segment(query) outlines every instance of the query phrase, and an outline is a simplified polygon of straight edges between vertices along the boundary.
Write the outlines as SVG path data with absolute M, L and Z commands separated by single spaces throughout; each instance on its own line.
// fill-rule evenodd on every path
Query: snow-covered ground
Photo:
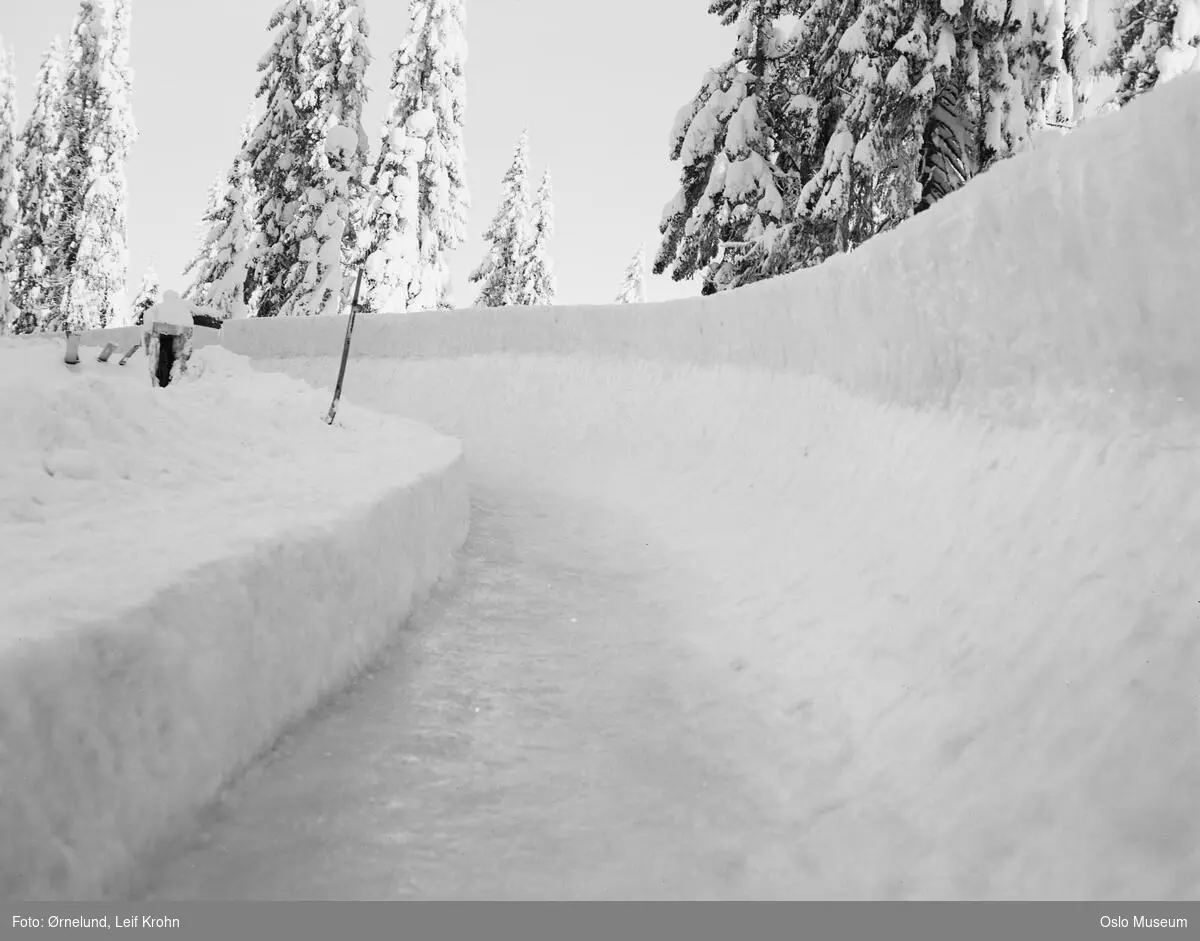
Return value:
M 143 352 L 124 365 L 97 362 L 94 347 L 71 370 L 64 366 L 61 340 L 0 339 L 0 573 L 0 896 L 77 896 L 99 892 L 182 815 L 212 797 L 221 781 L 270 742 L 283 724 L 301 714 L 376 653 L 417 596 L 429 588 L 464 537 L 467 509 L 459 443 L 413 423 L 345 405 L 332 428 L 322 421 L 330 397 L 284 376 L 257 374 L 245 359 L 213 345 L 194 352 L 189 375 L 163 389 L 152 388 Z
M 306 724 L 207 817 L 194 845 L 163 857 L 146 897 L 423 897 L 1200 898 L 1200 623 L 1195 567 L 1200 555 L 1200 379 L 1194 273 L 1200 250 L 1200 77 L 1184 79 L 998 168 L 906 226 L 823 268 L 722 297 L 647 307 L 474 312 L 364 320 L 346 386 L 350 400 L 419 419 L 465 440 L 477 505 L 461 583 L 421 619 L 377 676 Z M 261 357 L 260 367 L 327 384 L 344 321 L 230 324 L 225 342 Z

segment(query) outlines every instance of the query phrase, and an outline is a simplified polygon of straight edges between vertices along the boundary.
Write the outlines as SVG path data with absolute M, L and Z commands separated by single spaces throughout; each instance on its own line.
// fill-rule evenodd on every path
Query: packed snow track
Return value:
M 458 576 L 410 626 L 375 673 L 300 727 L 207 813 L 191 842 L 163 850 L 143 897 L 894 898 L 1200 898 L 1200 608 L 1195 567 L 1200 555 L 1200 387 L 1193 265 L 1200 254 L 1200 77 L 1185 78 L 991 171 L 917 219 L 818 269 L 718 297 L 662 305 L 461 312 L 361 319 L 345 390 L 349 401 L 421 421 L 464 442 L 476 506 Z M 326 386 L 334 379 L 344 320 L 328 317 L 304 323 L 234 323 L 222 342 L 273 369 Z
M 355 363 L 355 400 L 402 411 L 465 440 L 477 503 L 460 579 L 414 624 L 378 674 L 295 735 L 206 822 L 207 846 L 156 868 L 159 897 L 914 898 L 1194 896 L 1197 888 L 1196 601 L 1188 562 L 1200 553 L 1195 498 L 1183 489 L 1197 454 L 1055 430 L 987 429 L 960 419 L 867 405 L 818 380 L 596 360 L 489 356 L 453 361 Z M 263 363 L 319 382 L 337 371 L 331 358 Z

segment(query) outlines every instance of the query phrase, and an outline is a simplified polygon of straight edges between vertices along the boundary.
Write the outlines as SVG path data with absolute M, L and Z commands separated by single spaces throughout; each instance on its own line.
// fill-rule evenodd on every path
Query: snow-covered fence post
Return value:
M 191 306 L 174 291 L 166 291 L 161 302 L 145 312 L 143 323 L 143 335 L 152 387 L 166 387 L 173 379 L 187 373 L 187 363 L 192 352 L 193 324 Z

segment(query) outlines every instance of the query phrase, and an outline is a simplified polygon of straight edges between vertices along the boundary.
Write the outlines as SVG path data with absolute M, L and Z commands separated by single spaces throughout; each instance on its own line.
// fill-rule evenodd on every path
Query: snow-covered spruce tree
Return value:
M 929 75 L 935 86 L 925 101 L 919 101 L 914 95 L 914 104 L 925 105 L 917 172 L 918 188 L 914 212 L 924 211 L 941 199 L 960 188 L 978 171 L 979 151 L 976 131 L 978 108 L 973 108 L 972 94 L 978 92 L 978 74 L 971 70 L 978 58 L 954 55 L 962 40 L 949 29 L 939 29 L 934 50 L 917 28 L 903 39 L 910 55 L 909 62 L 917 61 L 922 69 L 921 82 Z
M 303 102 L 304 109 L 314 115 L 309 130 L 320 135 L 318 149 L 324 146 L 326 133 L 335 126 L 347 127 L 354 133 L 357 143 L 349 166 L 353 186 L 361 187 L 369 150 L 368 138 L 363 126 L 362 113 L 368 94 L 365 76 L 372 59 L 368 46 L 370 31 L 363 0 L 326 0 L 314 24 L 308 53 L 313 85 Z
M 186 277 L 216 255 L 208 243 L 208 237 L 212 226 L 212 222 L 220 213 L 226 190 L 226 175 L 220 175 L 212 181 L 208 187 L 204 211 L 196 227 L 198 248 L 181 273 Z M 181 296 L 197 305 L 205 304 L 205 286 L 194 277 Z
M 449 307 L 450 281 L 448 253 L 464 243 L 470 202 L 465 169 L 464 127 L 466 106 L 465 67 L 468 49 L 465 34 L 466 15 L 463 0 L 411 0 L 409 32 L 394 58 L 390 90 L 391 97 L 383 144 L 372 178 L 376 196 L 369 224 L 379 272 L 377 294 L 393 310 L 417 310 Z M 401 169 L 411 163 L 415 168 L 416 207 L 408 209 L 408 171 Z M 410 227 L 416 238 L 416 257 L 412 253 Z M 387 200 L 389 184 L 401 189 Z M 406 298 L 398 293 L 404 285 Z
M 778 83 L 780 62 L 788 55 L 787 42 L 775 26 L 775 20 L 791 6 L 784 0 L 714 0 L 708 10 L 721 16 L 723 23 L 736 23 L 737 39 L 733 56 L 719 68 L 710 72 L 697 96 L 678 113 L 671 137 L 671 159 L 681 161 L 682 187 L 666 208 L 659 228 L 663 236 L 654 264 L 655 274 L 668 271 L 677 282 L 701 273 L 710 287 L 718 268 L 743 250 L 749 234 L 783 217 L 784 205 L 779 185 L 782 172 L 781 128 L 786 105 Z
M 358 158 L 358 141 L 353 129 L 338 125 L 328 131 L 322 153 L 321 179 L 319 185 L 309 189 L 305 207 L 317 207 L 318 211 L 311 219 L 300 247 L 300 268 L 289 275 L 290 293 L 280 311 L 280 316 L 332 316 L 340 312 L 346 286 L 342 263 L 343 252 L 347 241 L 347 209 L 351 202 L 352 176 L 351 169 Z
M 1195 0 L 1125 0 L 1119 8 L 1116 37 L 1107 64 L 1119 81 L 1114 98 L 1117 104 L 1122 106 L 1138 95 L 1187 72 L 1200 71 L 1200 4 Z
M 645 272 L 646 263 L 644 247 L 639 249 L 629 263 L 625 271 L 623 284 L 616 298 L 616 303 L 623 304 L 643 303 L 646 301 Z
M 1108 50 L 1100 47 L 1095 38 L 1104 27 L 1101 20 L 1112 14 L 1107 5 L 1086 0 L 1066 0 L 1063 15 L 1064 28 L 1061 54 L 1061 65 L 1050 84 L 1046 111 L 1049 123 L 1062 128 L 1072 128 L 1084 120 L 1084 110 L 1091 95 Z
M 137 325 L 143 325 L 145 316 L 148 311 L 162 300 L 163 293 L 160 281 L 154 267 L 150 266 L 144 273 L 138 290 L 132 305 L 133 322 Z
M 129 0 L 82 0 L 68 48 L 68 66 L 63 103 L 63 132 L 59 153 L 65 196 L 51 277 L 63 287 L 61 302 L 42 329 L 103 327 L 116 321 L 127 275 L 125 162 L 136 135 L 129 98 L 132 76 L 129 66 Z
M 15 80 L 11 53 L 0 43 L 0 334 L 6 333 L 10 325 L 17 320 L 18 309 L 15 305 L 15 284 L 17 280 L 17 261 L 16 244 L 19 231 L 20 217 L 18 196 L 19 192 L 19 178 L 17 160 L 17 122 Z
M 847 250 L 909 215 L 913 208 L 923 126 L 936 88 L 929 74 L 934 55 L 928 40 L 930 16 L 943 14 L 937 3 L 903 3 L 898 0 L 860 0 L 848 2 L 802 0 L 792 6 L 798 21 L 779 45 L 774 71 L 774 97 L 786 103 L 776 111 L 777 179 L 783 210 L 773 218 L 756 217 L 742 234 L 735 254 L 728 252 L 709 278 L 706 290 L 730 288 L 818 263 L 834 253 Z M 950 125 L 930 134 L 937 146 L 954 145 L 962 138 L 963 128 Z M 946 93 L 938 115 L 953 118 L 954 93 Z
M 307 124 L 310 116 L 301 110 L 300 101 L 313 82 L 305 52 L 314 17 L 314 0 L 287 0 L 273 12 L 267 28 L 278 31 L 270 48 L 257 65 L 261 78 L 256 97 L 264 99 L 264 108 L 241 157 L 250 167 L 256 199 L 252 228 L 255 233 L 245 297 L 257 299 L 254 316 L 276 316 L 286 299 L 285 282 L 289 273 L 299 262 L 299 243 L 286 237 L 288 225 L 304 192 L 303 184 L 312 182 L 311 161 L 314 145 Z
M 530 226 L 530 239 L 525 258 L 522 291 L 516 303 L 529 306 L 548 306 L 553 304 L 556 293 L 556 286 L 552 261 L 549 254 L 548 241 L 553 234 L 554 216 L 553 197 L 550 173 L 545 171 L 533 204 Z
M 246 293 L 249 271 L 256 245 L 253 221 L 255 202 L 251 170 L 246 154 L 252 128 L 252 116 L 248 115 L 242 127 L 239 152 L 224 179 L 214 184 L 203 220 L 200 248 L 183 273 L 196 272 L 183 296 L 218 319 L 247 317 L 253 301 Z
M 38 311 L 57 309 L 62 293 L 49 278 L 48 264 L 53 258 L 64 199 L 63 181 L 59 168 L 59 146 L 61 138 L 64 83 L 64 55 L 62 40 L 57 36 L 42 60 L 38 73 L 32 110 L 20 134 L 18 202 L 20 217 L 15 244 L 15 280 L 12 300 L 19 312 L 16 331 L 30 332 L 37 328 Z
M 108 0 L 103 21 L 108 30 L 101 59 L 92 143 L 92 172 L 82 203 L 82 216 L 77 232 L 79 250 L 73 279 L 68 284 L 62 307 L 67 323 L 79 325 L 119 325 L 128 311 L 125 295 L 128 267 L 126 163 L 137 134 L 131 103 L 133 75 L 129 63 L 130 52 L 131 0 Z
M 897 0 L 863 0 L 853 22 L 840 33 L 827 68 L 838 77 L 840 92 L 837 122 L 816 172 L 803 183 L 797 215 L 809 227 L 833 231 L 833 250 L 846 252 L 911 214 L 914 201 L 913 185 L 924 115 L 936 89 L 930 72 L 931 58 L 926 10 L 920 5 L 902 3 Z M 957 138 L 935 134 L 934 142 L 953 141 Z
M 929 7 L 929 42 L 937 48 L 935 72 L 938 92 L 944 87 L 948 68 L 957 68 L 967 90 L 966 111 L 973 125 L 975 153 L 979 171 L 1027 146 L 1035 133 L 1051 125 L 1070 125 L 1076 122 L 1091 86 L 1089 74 L 1094 64 L 1091 36 L 1101 4 L 1090 4 L 1085 0 L 1046 0 L 1040 3 L 1005 3 L 998 0 L 954 0 L 943 7 Z
M 837 61 L 830 53 L 838 36 L 853 22 L 859 8 L 855 0 L 789 0 L 767 11 L 771 22 L 769 54 L 757 86 L 758 112 L 769 114 L 771 179 L 779 196 L 778 210 L 754 212 L 740 232 L 726 234 L 717 245 L 714 260 L 709 263 L 702 290 L 705 295 L 816 263 L 835 250 L 834 227 L 797 219 L 799 193 L 820 166 L 844 105 L 840 86 L 843 77 L 836 71 Z M 733 0 L 725 0 L 709 9 L 723 13 L 723 23 L 734 22 L 740 6 Z M 784 30 L 775 20 L 790 13 L 796 21 Z M 690 117 L 685 111 L 677 121 Z
M 522 133 L 509 168 L 503 177 L 501 203 L 483 236 L 489 245 L 486 257 L 470 275 L 470 281 L 480 285 L 476 307 L 496 307 L 520 304 L 522 296 L 523 279 L 530 241 L 529 213 L 530 205 L 528 176 L 529 168 L 528 131 Z
M 406 312 L 412 296 L 419 293 L 419 281 L 415 292 L 410 288 L 418 277 L 420 247 L 417 228 L 418 210 L 418 164 L 425 151 L 425 141 L 408 136 L 396 110 L 396 100 L 392 100 L 378 156 L 368 183 L 363 213 L 364 221 L 360 236 L 362 240 L 364 275 L 359 304 L 367 312 Z
M 284 242 L 297 245 L 296 264 L 284 279 L 284 296 L 278 311 L 281 316 L 331 315 L 339 313 L 344 287 L 342 260 L 352 203 L 357 197 L 367 145 L 360 114 L 366 94 L 365 74 L 370 58 L 366 45 L 369 29 L 360 0 L 327 0 L 314 25 L 301 57 L 312 82 L 297 103 L 297 114 L 303 117 L 303 161 L 297 165 L 294 181 L 299 199 L 285 231 Z M 345 154 L 349 162 L 343 170 L 330 168 L 325 149 L 326 137 L 334 127 L 348 128 L 354 136 L 353 147 Z M 345 153 L 344 141 L 339 134 L 339 149 Z
M 787 112 L 804 118 L 781 136 L 781 150 L 792 155 L 792 170 L 780 187 L 787 195 L 782 222 L 749 230 L 743 263 L 731 271 L 726 264 L 715 280 L 726 288 L 818 263 L 833 252 L 849 250 L 958 188 L 983 168 L 1024 146 L 1034 130 L 1071 112 L 1081 92 L 1074 80 L 1081 58 L 1071 38 L 1083 30 L 1083 11 L 1060 0 L 1033 7 L 995 2 L 865 0 L 833 5 L 816 0 L 796 3 L 799 19 L 780 69 L 793 95 Z

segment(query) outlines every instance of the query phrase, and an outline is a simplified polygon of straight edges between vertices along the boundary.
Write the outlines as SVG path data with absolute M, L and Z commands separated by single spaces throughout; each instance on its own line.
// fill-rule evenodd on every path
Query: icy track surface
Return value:
M 1200 636 L 1194 565 L 1200 554 L 1199 438 L 1193 425 L 1083 433 L 1068 427 L 1005 427 L 942 411 L 901 409 L 850 396 L 820 379 L 581 357 L 481 356 L 458 360 L 356 360 L 346 386 L 353 401 L 410 416 L 465 440 L 478 504 L 458 583 L 419 617 L 377 672 L 298 730 L 208 813 L 193 842 L 157 862 L 145 898 L 1195 898 L 1199 896 Z M 322 384 L 333 373 L 326 358 L 261 363 Z

